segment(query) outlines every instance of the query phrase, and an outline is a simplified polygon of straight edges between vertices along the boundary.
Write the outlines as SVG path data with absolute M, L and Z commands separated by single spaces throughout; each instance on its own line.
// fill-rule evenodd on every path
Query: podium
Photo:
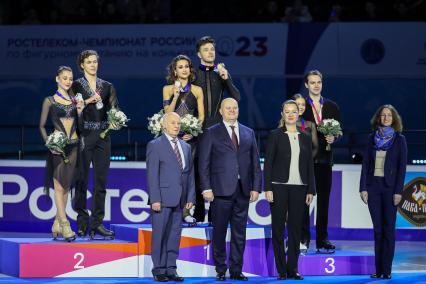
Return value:
M 91 241 L 82 239 L 78 239 L 71 243 L 59 241 L 53 241 L 48 238 L 2 238 L 0 241 L 0 272 L 7 275 L 23 278 L 34 278 L 38 277 L 42 278 L 63 277 L 138 277 L 138 244 L 122 240 L 104 241 Z
M 299 272 L 303 275 L 353 275 L 370 274 L 375 272 L 374 256 L 373 252 L 368 253 L 348 250 L 338 250 L 333 254 L 318 254 L 312 251 L 308 254 L 299 257 Z M 186 277 L 214 277 L 216 274 L 212 256 L 212 248 L 211 244 L 212 234 L 212 227 L 186 227 L 182 229 L 182 234 L 178 261 L 177 265 L 179 274 Z M 271 236 L 272 234 L 270 227 L 264 227 L 253 225 L 248 225 L 246 233 L 246 243 L 244 257 L 243 273 L 249 276 L 259 276 L 268 277 L 277 275 L 275 267 L 274 256 Z M 152 262 L 151 261 L 151 240 L 152 230 L 150 225 L 111 225 L 118 238 L 131 241 L 135 241 L 137 237 L 139 248 L 139 277 L 151 277 Z M 228 229 L 227 238 L 227 250 L 229 254 L 230 229 Z
M 82 277 L 152 277 L 151 244 L 152 230 L 150 225 L 110 225 L 116 234 L 116 240 L 92 240 L 78 238 L 75 242 L 54 241 L 50 238 L 0 238 L 0 273 L 20 278 Z M 374 273 L 375 269 L 373 252 L 368 253 L 364 252 L 337 249 L 335 254 L 317 254 L 313 251 L 307 255 L 299 256 L 299 272 L 303 275 L 345 275 L 368 274 Z M 183 227 L 179 255 L 177 263 L 178 273 L 185 277 L 212 277 L 216 275 L 212 254 L 212 227 Z M 248 276 L 260 276 L 265 277 L 276 276 L 273 250 L 271 236 L 271 228 L 252 225 L 248 225 L 247 229 L 243 271 Z M 228 228 L 227 241 L 227 250 L 229 251 L 230 234 Z

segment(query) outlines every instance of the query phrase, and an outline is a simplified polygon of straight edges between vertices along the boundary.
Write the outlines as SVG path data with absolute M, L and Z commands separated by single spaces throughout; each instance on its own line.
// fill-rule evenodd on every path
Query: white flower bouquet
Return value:
M 148 130 L 157 137 L 162 133 L 162 122 L 164 114 L 164 110 L 162 108 L 162 110 L 155 114 L 151 117 L 148 117 Z
M 202 133 L 202 125 L 198 119 L 192 115 L 191 114 L 187 114 L 182 117 L 181 118 L 181 132 L 186 133 L 184 134 L 189 134 L 195 137 Z
M 101 132 L 100 134 L 100 138 L 105 139 L 106 136 L 110 130 L 118 130 L 122 128 L 127 126 L 126 123 L 131 119 L 128 119 L 126 115 L 121 111 L 120 111 L 115 108 L 111 108 L 107 113 L 108 120 L 108 124 L 109 124 L 108 128 Z
M 333 119 L 325 119 L 321 121 L 321 122 L 318 126 L 318 131 L 326 136 L 331 135 L 337 137 L 343 135 L 342 130 L 340 124 L 337 120 Z M 326 149 L 327 151 L 331 151 L 331 145 L 327 143 Z
M 65 164 L 69 163 L 69 159 L 66 155 L 65 152 L 65 148 L 70 141 L 66 135 L 66 134 L 60 131 L 55 131 L 49 135 L 47 139 L 45 144 L 48 149 L 54 153 L 56 153 L 61 154 L 64 160 Z

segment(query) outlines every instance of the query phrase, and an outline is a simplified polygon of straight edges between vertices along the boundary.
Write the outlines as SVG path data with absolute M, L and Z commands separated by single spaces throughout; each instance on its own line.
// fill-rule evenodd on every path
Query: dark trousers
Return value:
M 162 207 L 160 212 L 155 212 L 151 210 L 152 228 L 152 241 L 151 246 L 153 266 L 152 273 L 154 276 L 164 274 L 172 275 L 176 274 L 176 262 L 179 252 L 179 247 L 181 235 L 182 213 L 182 208 L 179 206 L 175 207 Z
M 95 228 L 102 224 L 105 213 L 105 207 L 106 185 L 108 173 L 110 165 L 111 143 L 109 135 L 104 140 L 99 137 L 99 131 L 91 131 L 88 136 L 83 136 L 82 147 L 80 154 L 79 169 L 80 175 L 77 181 L 74 206 L 77 213 L 78 213 L 77 220 L 78 226 L 87 226 L 89 219 L 89 215 L 86 204 L 87 200 L 88 181 L 89 175 L 90 164 L 93 163 L 93 187 L 91 222 L 90 221 L 91 228 Z
M 310 211 L 310 206 L 305 204 L 303 210 L 302 222 L 301 235 L 301 243 L 303 243 L 307 245 L 310 243 L 310 237 L 311 239 L 310 232 L 310 214 L 309 209 Z
M 194 211 L 193 217 L 195 218 L 197 222 L 204 222 L 205 218 L 205 201 L 201 192 L 200 188 L 200 181 L 198 167 L 198 159 L 196 156 L 194 159 L 194 174 L 195 178 L 196 196 L 196 205 Z M 210 221 L 210 218 L 207 219 Z
M 395 248 L 395 235 L 396 213 L 397 208 L 393 202 L 393 189 L 386 187 L 383 177 L 374 177 L 374 186 L 370 189 L 368 187 L 368 206 L 372 220 L 374 229 L 375 251 L 375 258 L 376 274 L 390 274 L 391 271 Z
M 327 164 L 314 164 L 314 170 L 316 183 L 317 197 L 317 206 L 316 229 L 316 243 L 319 247 L 323 241 L 328 239 L 328 233 L 327 229 L 328 227 L 328 219 L 329 201 L 331 189 L 332 181 L 332 169 L 331 165 Z
M 230 273 L 241 273 L 243 264 L 243 260 L 246 238 L 246 227 L 248 215 L 249 201 L 250 197 L 243 194 L 240 183 L 238 181 L 235 193 L 229 197 L 223 197 L 215 196 L 214 200 L 211 204 L 211 212 L 213 231 L 212 241 L 213 251 L 213 258 L 217 273 L 225 273 L 227 269 L 226 260 L 226 236 L 228 225 L 230 222 L 231 232 L 231 237 L 229 263 L 229 269 Z
M 273 244 L 276 267 L 279 274 L 294 273 L 298 271 L 298 259 L 300 252 L 299 246 L 301 235 L 301 231 L 303 215 L 305 205 L 307 190 L 306 186 L 302 185 L 279 185 L 273 184 L 273 192 L 274 202 L 270 204 L 271 209 L 272 223 L 271 222 L 272 232 L 272 240 Z M 284 245 L 284 235 L 286 220 L 287 215 L 288 237 L 288 258 L 286 262 L 286 257 Z

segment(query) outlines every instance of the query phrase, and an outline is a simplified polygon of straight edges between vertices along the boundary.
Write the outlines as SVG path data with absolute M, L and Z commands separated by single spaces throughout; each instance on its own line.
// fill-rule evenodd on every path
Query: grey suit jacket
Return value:
M 195 188 L 193 162 L 191 155 L 191 148 L 189 144 L 179 139 L 183 151 L 185 162 L 185 167 L 181 172 L 176 156 L 170 143 L 164 134 L 159 137 L 149 142 L 147 146 L 147 180 L 150 205 L 159 201 L 163 207 L 175 207 L 179 205 L 182 197 L 186 204 L 190 202 L 195 203 Z

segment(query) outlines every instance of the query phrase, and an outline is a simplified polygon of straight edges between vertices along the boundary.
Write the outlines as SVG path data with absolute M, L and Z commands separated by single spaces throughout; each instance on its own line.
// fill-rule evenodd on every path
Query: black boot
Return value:
M 96 234 L 100 235 L 106 239 L 113 239 L 115 238 L 115 234 L 113 231 L 106 229 L 102 224 L 97 227 L 90 230 L 90 239 L 94 239 Z

